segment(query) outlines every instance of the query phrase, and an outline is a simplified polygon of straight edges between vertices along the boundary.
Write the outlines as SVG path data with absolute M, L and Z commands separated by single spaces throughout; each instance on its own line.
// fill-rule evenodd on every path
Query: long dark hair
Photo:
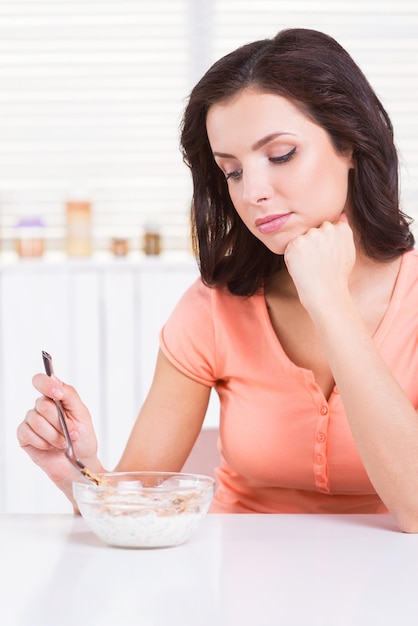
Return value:
M 391 260 L 414 246 L 414 239 L 409 227 L 411 220 L 400 210 L 399 201 L 397 152 L 394 145 L 392 124 L 387 113 L 362 72 L 350 56 L 333 38 L 320 32 L 307 29 L 289 29 L 279 32 L 276 37 L 247 44 L 217 61 L 207 72 L 192 91 L 182 122 L 181 143 L 184 160 L 191 170 L 193 181 L 193 196 L 191 216 L 193 242 L 203 281 L 211 286 L 227 286 L 232 293 L 239 295 L 251 295 L 264 286 L 283 263 L 283 257 L 273 253 L 247 229 L 236 212 L 230 198 L 224 176 L 214 161 L 206 131 L 207 112 L 212 105 L 228 99 L 247 87 L 254 86 L 264 92 L 276 94 L 289 98 L 315 122 L 327 131 L 337 151 L 342 152 L 348 148 L 353 151 L 354 167 L 349 176 L 349 190 L 352 207 L 351 221 L 360 238 L 360 245 L 370 258 L 381 261 Z

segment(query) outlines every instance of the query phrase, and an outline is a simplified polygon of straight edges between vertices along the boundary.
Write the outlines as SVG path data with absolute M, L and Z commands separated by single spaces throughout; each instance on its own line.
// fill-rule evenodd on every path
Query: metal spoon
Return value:
M 66 422 L 65 414 L 61 402 L 54 399 L 55 406 L 56 404 L 59 419 L 66 442 L 67 447 L 65 454 L 72 465 L 88 480 L 97 485 L 101 484 L 101 479 L 88 470 L 84 464 L 78 459 L 74 451 Z M 47 375 L 50 376 L 54 373 L 51 355 L 45 351 L 42 351 L 42 355 L 45 369 Z

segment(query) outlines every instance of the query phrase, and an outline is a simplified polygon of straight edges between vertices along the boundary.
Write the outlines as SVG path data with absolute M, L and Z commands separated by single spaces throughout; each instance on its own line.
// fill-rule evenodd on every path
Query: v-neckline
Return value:
M 380 345 L 389 329 L 398 309 L 407 276 L 408 260 L 408 256 L 414 251 L 406 252 L 402 255 L 397 274 L 394 282 L 392 291 L 386 308 L 377 327 L 372 335 L 372 337 L 376 345 Z M 282 358 L 282 362 L 285 362 L 289 368 L 302 373 L 313 381 L 321 392 L 326 402 L 329 402 L 334 392 L 333 389 L 327 397 L 317 381 L 314 373 L 312 369 L 297 365 L 289 356 L 285 350 L 274 328 L 269 312 L 269 309 L 264 288 L 259 294 L 259 301 L 263 311 L 264 321 L 276 348 L 280 353 Z

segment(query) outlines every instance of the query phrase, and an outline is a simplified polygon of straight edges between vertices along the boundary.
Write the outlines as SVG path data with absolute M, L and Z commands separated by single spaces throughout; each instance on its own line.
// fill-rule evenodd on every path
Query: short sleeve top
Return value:
M 311 371 L 297 366 L 286 355 L 272 327 L 263 292 L 250 297 L 235 296 L 225 289 L 207 287 L 198 278 L 182 297 L 162 330 L 160 340 L 162 350 L 175 367 L 194 380 L 214 388 L 220 397 L 220 439 L 221 466 L 217 469 L 218 488 L 212 510 L 219 512 L 301 513 L 320 512 L 386 512 L 385 508 L 374 490 L 357 451 L 337 387 L 326 400 Z M 380 353 L 416 408 L 418 404 L 418 253 L 414 250 L 404 254 L 389 306 L 373 338 Z

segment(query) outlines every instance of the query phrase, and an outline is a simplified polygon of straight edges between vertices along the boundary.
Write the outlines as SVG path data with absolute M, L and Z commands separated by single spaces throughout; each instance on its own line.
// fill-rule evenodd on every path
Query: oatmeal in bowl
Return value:
M 210 477 L 196 474 L 161 472 L 113 472 L 99 475 L 102 479 L 98 485 L 83 481 L 73 483 L 73 493 L 81 514 L 89 527 L 102 541 L 109 545 L 130 548 L 151 548 L 175 546 L 186 542 L 208 510 L 213 497 L 215 481 Z

